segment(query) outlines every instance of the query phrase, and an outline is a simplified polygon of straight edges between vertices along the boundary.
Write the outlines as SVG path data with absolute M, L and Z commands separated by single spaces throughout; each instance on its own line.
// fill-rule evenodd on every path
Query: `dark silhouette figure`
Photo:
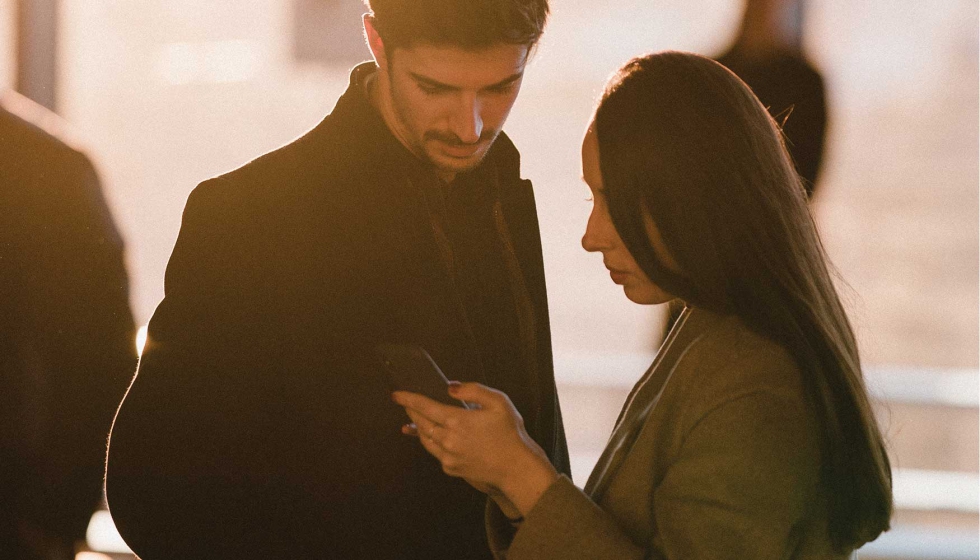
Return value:
M 777 122 L 782 124 L 788 150 L 804 183 L 808 198 L 812 197 L 817 187 L 824 147 L 827 124 L 826 96 L 822 77 L 806 58 L 801 48 L 802 32 L 802 0 L 748 0 L 743 19 L 736 41 L 716 59 L 737 74 L 753 91 Z
M 113 414 L 135 369 L 134 324 L 128 301 L 128 284 L 121 240 L 111 220 L 93 165 L 84 155 L 60 139 L 55 114 L 10 91 L 0 97 L 0 559 L 13 560 L 74 558 L 74 544 L 84 537 L 86 527 L 101 498 L 105 443 Z
M 353 68 L 349 87 L 328 117 L 296 141 L 197 187 L 190 195 L 165 280 L 166 295 L 152 317 L 138 373 L 114 421 L 108 453 L 106 488 L 108 505 L 121 536 L 143 560 L 212 558 L 479 559 L 491 557 L 484 526 L 485 495 L 462 480 L 447 478 L 437 462 L 399 429 L 409 418 L 391 399 L 392 388 L 374 348 L 384 342 L 422 345 L 449 377 L 507 388 L 530 433 L 562 472 L 568 472 L 568 457 L 554 382 L 543 260 L 532 187 L 520 175 L 519 151 L 500 130 L 518 93 L 528 51 L 542 33 L 548 4 L 543 0 L 487 0 L 449 3 L 435 0 L 372 0 L 364 28 L 375 60 Z

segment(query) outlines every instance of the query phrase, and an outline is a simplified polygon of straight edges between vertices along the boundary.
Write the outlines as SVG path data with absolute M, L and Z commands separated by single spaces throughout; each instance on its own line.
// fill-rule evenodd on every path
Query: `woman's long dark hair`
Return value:
M 709 59 L 688 53 L 664 52 L 631 60 L 610 80 L 595 114 L 601 173 L 614 226 L 642 270 L 658 285 L 692 305 L 739 317 L 751 328 L 789 349 L 803 371 L 805 387 L 821 426 L 821 482 L 828 495 L 829 537 L 839 551 L 853 550 L 888 529 L 892 508 L 891 472 L 883 441 L 865 389 L 855 337 L 836 291 L 802 185 L 787 154 L 779 128 L 749 88 L 729 70 Z M 656 256 L 644 226 L 645 215 L 652 219 L 682 273 L 671 272 Z

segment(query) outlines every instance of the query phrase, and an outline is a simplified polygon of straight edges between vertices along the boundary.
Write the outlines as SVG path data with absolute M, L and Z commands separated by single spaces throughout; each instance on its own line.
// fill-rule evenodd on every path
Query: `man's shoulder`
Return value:
M 315 171 L 340 167 L 347 161 L 346 146 L 333 122 L 332 115 L 327 115 L 319 124 L 287 143 L 255 158 L 237 168 L 217 176 L 226 182 L 249 183 L 281 183 L 286 180 L 308 177 Z
M 5 140 L 0 158 L 21 166 L 29 162 L 36 162 L 40 165 L 73 165 L 79 167 L 87 167 L 91 165 L 68 126 L 59 116 L 20 94 L 10 91 L 4 91 L 0 97 L 0 134 Z
M 727 395 L 763 390 L 801 392 L 802 375 L 792 354 L 784 347 L 770 338 L 755 331 L 741 318 L 728 314 L 716 314 L 697 307 L 694 312 L 696 334 L 684 359 L 686 366 L 679 368 L 682 377 L 688 377 L 689 390 L 701 396 L 701 402 L 710 403 L 713 396 L 723 398 Z
M 256 209 L 274 210 L 281 203 L 313 196 L 317 190 L 342 187 L 357 176 L 357 159 L 348 143 L 344 142 L 342 133 L 334 123 L 331 115 L 327 115 L 318 125 L 285 145 L 257 157 L 239 167 L 204 181 L 193 191 L 198 199 L 209 199 L 216 203 L 235 206 L 252 206 Z

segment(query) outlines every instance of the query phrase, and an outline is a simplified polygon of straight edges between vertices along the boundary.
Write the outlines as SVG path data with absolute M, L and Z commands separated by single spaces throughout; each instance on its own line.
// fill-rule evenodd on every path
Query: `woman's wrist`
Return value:
M 513 503 L 501 492 L 489 494 L 490 496 L 503 514 L 511 523 L 519 522 L 523 520 L 523 516 Z
M 519 460 L 514 462 L 509 475 L 501 483 L 499 487 L 508 501 L 516 508 L 518 517 L 526 516 L 537 503 L 540 498 L 558 478 L 559 474 L 547 459 L 529 451 Z M 510 512 L 505 512 L 509 518 L 514 519 Z

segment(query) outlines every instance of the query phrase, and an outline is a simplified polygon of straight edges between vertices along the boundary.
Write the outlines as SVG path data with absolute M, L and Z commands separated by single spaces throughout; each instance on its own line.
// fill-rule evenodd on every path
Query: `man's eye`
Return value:
M 419 84 L 419 88 L 423 93 L 432 95 L 441 93 L 445 92 L 445 88 L 424 84 Z

